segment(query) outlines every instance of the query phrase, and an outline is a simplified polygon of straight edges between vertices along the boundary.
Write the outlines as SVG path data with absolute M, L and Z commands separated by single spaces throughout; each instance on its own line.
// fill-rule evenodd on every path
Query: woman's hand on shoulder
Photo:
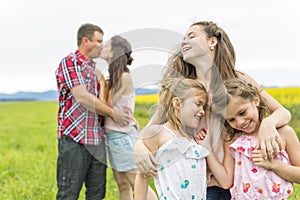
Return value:
M 137 166 L 139 172 L 145 173 L 151 175 L 156 175 L 157 171 L 157 167 L 159 164 L 155 159 L 151 151 L 155 148 L 155 143 L 156 143 L 153 137 L 155 137 L 157 133 L 161 128 L 161 126 L 155 125 L 149 125 L 144 128 L 139 135 L 139 137 L 135 145 L 135 162 Z M 148 146 L 145 145 L 144 141 L 145 139 Z M 151 140 L 153 144 L 150 143 Z M 151 149 L 148 148 L 150 147 Z
M 278 156 L 278 152 L 282 150 L 283 146 L 283 143 L 281 138 L 277 130 L 273 124 L 268 124 L 268 121 L 264 120 L 261 123 L 259 130 L 258 137 L 258 144 L 256 148 L 260 150 L 262 154 L 264 159 L 270 159 L 270 161 L 273 157 L 273 153 L 274 153 L 274 157 L 277 157 Z

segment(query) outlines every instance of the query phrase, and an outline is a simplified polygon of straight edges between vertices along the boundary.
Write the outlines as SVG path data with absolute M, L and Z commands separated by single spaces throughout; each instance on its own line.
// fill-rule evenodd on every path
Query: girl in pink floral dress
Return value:
M 267 116 L 268 110 L 265 101 L 261 96 L 258 90 L 250 84 L 238 79 L 233 79 L 224 83 L 227 89 L 225 102 L 215 102 L 214 110 L 215 114 L 221 114 L 225 119 L 225 129 L 228 134 L 224 144 L 225 155 L 223 164 L 221 164 L 212 150 L 206 160 L 217 181 L 217 184 L 226 189 L 230 188 L 232 199 L 255 199 L 260 200 L 273 199 L 287 199 L 293 190 L 292 182 L 300 183 L 300 145 L 297 136 L 292 128 L 288 126 L 280 127 L 278 131 L 283 141 L 283 146 L 277 148 L 281 149 L 278 155 L 273 155 L 272 161 L 264 160 L 259 149 L 256 149 L 257 139 L 259 127 L 262 119 Z

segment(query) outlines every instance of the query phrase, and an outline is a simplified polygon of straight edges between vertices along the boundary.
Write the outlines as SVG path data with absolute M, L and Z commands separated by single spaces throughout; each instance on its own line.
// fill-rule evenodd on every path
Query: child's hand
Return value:
M 253 149 L 252 156 L 252 160 L 254 164 L 254 165 L 262 167 L 267 169 L 271 169 L 272 165 L 272 161 L 268 160 L 265 160 L 263 155 L 261 151 L 262 150 L 255 149 L 254 151 Z
M 194 138 L 197 143 L 198 144 L 202 145 L 206 136 L 208 131 L 206 130 L 208 129 L 204 128 L 200 130 L 194 137 Z

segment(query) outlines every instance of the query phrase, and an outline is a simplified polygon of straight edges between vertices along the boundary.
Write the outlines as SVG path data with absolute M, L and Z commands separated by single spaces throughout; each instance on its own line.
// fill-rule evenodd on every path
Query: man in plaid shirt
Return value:
M 105 150 L 103 142 L 103 137 L 104 133 L 101 126 L 104 116 L 110 117 L 123 126 L 129 123 L 129 117 L 125 110 L 114 111 L 103 102 L 98 99 L 100 88 L 99 82 L 95 74 L 95 63 L 91 59 L 99 57 L 102 49 L 103 36 L 103 32 L 101 28 L 92 24 L 83 24 L 79 29 L 77 35 L 77 40 L 78 50 L 62 59 L 56 72 L 56 77 L 59 94 L 58 127 L 58 150 L 57 173 L 57 184 L 58 186 L 57 199 L 78 199 L 83 183 L 85 183 L 86 189 L 86 199 L 103 199 L 105 195 L 106 175 Z M 102 162 L 97 155 L 102 155 Z

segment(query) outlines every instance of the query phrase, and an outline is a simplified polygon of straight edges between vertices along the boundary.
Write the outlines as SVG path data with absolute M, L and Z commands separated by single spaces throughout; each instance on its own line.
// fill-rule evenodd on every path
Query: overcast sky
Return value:
M 0 21 L 1 30 L 0 51 L 1 58 L 0 87 L 0 93 L 12 93 L 18 91 L 42 91 L 56 89 L 55 72 L 60 60 L 70 52 L 74 52 L 77 48 L 76 43 L 76 33 L 81 24 L 89 22 L 99 25 L 105 31 L 104 40 L 116 34 L 121 34 L 128 37 L 134 48 L 134 60 L 132 72 L 138 74 L 134 76 L 136 86 L 146 85 L 160 78 L 161 70 L 166 63 L 167 58 L 180 42 L 186 30 L 193 22 L 206 20 L 215 22 L 227 32 L 235 48 L 237 56 L 237 63 L 236 68 L 246 72 L 255 78 L 261 85 L 270 86 L 284 86 L 300 85 L 299 75 L 300 69 L 299 63 L 300 51 L 300 14 L 299 10 L 300 4 L 297 0 L 251 0 L 246 1 L 234 0 L 188 0 L 184 1 L 168 0 L 153 0 L 149 1 L 137 0 L 129 1 L 69 0 L 0 0 L 0 7 L 1 16 Z M 101 61 L 97 60 L 99 68 L 104 66 Z

